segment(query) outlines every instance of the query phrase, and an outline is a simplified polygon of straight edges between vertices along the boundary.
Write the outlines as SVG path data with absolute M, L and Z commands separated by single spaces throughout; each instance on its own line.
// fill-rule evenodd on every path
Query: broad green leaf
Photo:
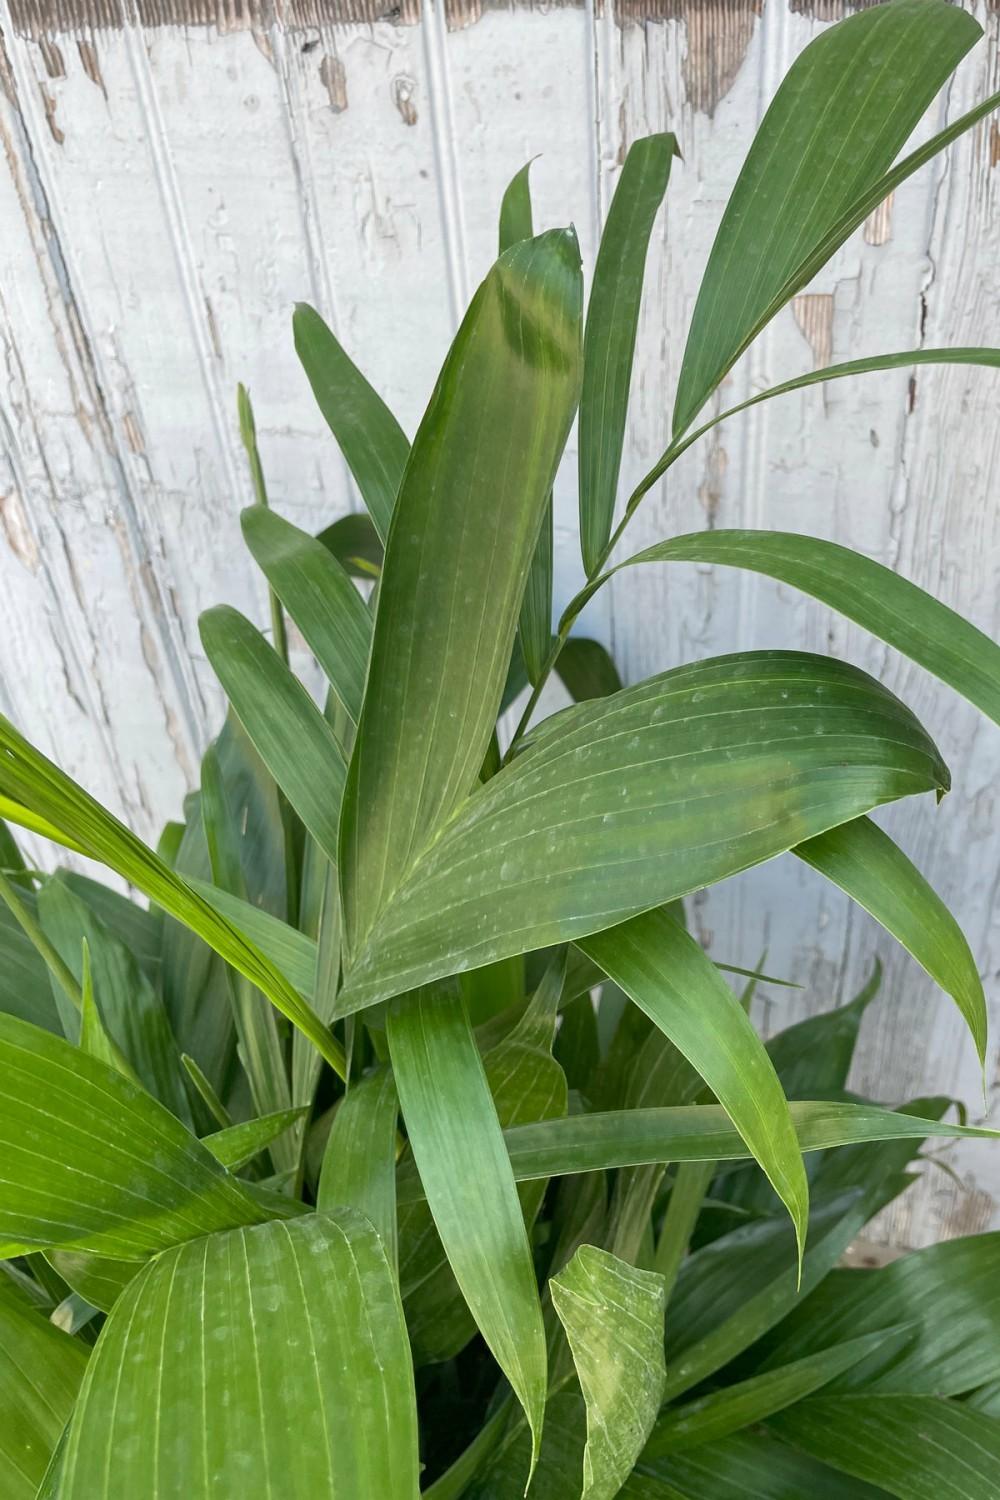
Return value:
M 344 515 L 317 534 L 317 538 L 333 555 L 350 576 L 370 581 L 380 575 L 384 554 L 382 542 L 369 515 L 365 511 Z
M 549 1284 L 553 1304 L 567 1337 L 587 1407 L 587 1440 L 583 1463 L 583 1500 L 614 1500 L 650 1433 L 660 1405 L 665 1379 L 663 1336 L 665 1301 L 662 1278 L 638 1269 L 592 1245 L 583 1245 Z
M 1000 1420 L 950 1401 L 928 1396 L 876 1396 L 866 1392 L 855 1396 L 817 1396 L 792 1406 L 768 1425 L 796 1446 L 855 1478 L 878 1485 L 901 1500 L 995 1500 L 1000 1469 Z
M 367 692 L 352 756 L 343 810 L 340 868 L 347 954 L 362 950 L 373 923 L 413 863 L 476 781 L 492 732 L 510 659 L 521 596 L 547 497 L 575 408 L 579 380 L 580 262 L 574 234 L 560 229 L 520 243 L 502 255 L 479 289 L 450 350 L 415 441 L 393 518 L 380 588 Z M 408 988 L 393 984 L 386 996 Z
M 552 632 L 553 540 L 552 497 L 550 492 L 526 580 L 519 618 L 519 637 L 529 678 L 532 684 L 537 683 L 550 647 Z M 531 162 L 516 173 L 504 194 L 500 209 L 498 254 L 502 254 L 516 244 L 533 236 L 532 211 L 529 177 Z
M 307 1110 L 289 1108 L 228 1126 L 221 1130 L 202 1138 L 202 1143 L 223 1166 L 234 1172 L 244 1166 L 304 1118 Z
M 356 586 L 323 543 L 274 513 L 255 506 L 242 512 L 241 520 L 245 542 L 323 670 L 340 707 L 355 725 L 360 712 L 372 632 L 371 616 Z
M 5 1166 L 0 1188 L 0 1237 L 6 1255 L 49 1246 L 76 1247 L 123 1259 L 141 1259 L 175 1243 L 222 1228 L 259 1221 L 263 1216 L 247 1193 L 171 1113 L 113 1069 L 50 1034 L 9 1017 L 0 1017 L 0 1154 Z M 46 1162 L 44 1174 L 37 1169 L 40 1155 Z
M 655 910 L 581 941 L 582 948 L 650 1017 L 701 1076 L 733 1122 L 791 1214 L 801 1252 L 804 1246 L 808 1213 L 808 1186 L 785 1096 L 762 1043 L 743 1008 L 697 942 L 665 912 Z
M 6 1500 L 34 1500 L 51 1455 L 70 1416 L 87 1363 L 87 1346 L 57 1329 L 36 1311 L 20 1311 L 6 1301 L 0 1301 L 0 1491 Z
M 904 1353 L 885 1363 L 870 1362 L 840 1380 L 838 1390 L 862 1388 L 889 1394 L 957 1395 L 1000 1376 L 1000 1282 L 995 1274 L 1000 1248 L 1000 1232 L 958 1238 L 915 1252 L 874 1271 L 839 1270 L 801 1306 L 777 1335 L 764 1365 L 767 1369 L 807 1356 L 814 1348 L 862 1333 L 904 1323 L 915 1327 L 914 1335 Z
M 828 658 L 781 652 L 755 652 L 680 667 L 600 701 L 574 708 L 571 722 L 542 733 L 522 755 L 470 796 L 399 886 L 345 979 L 337 1009 L 344 1014 L 403 991 L 408 985 L 605 929 L 641 912 L 743 870 L 888 800 L 949 785 L 947 772 L 929 738 L 900 701 L 858 669 Z
M 500 1127 L 481 1060 L 461 1001 L 449 994 L 420 991 L 397 1002 L 389 1012 L 388 1040 L 400 1103 L 421 1182 L 454 1275 L 486 1341 L 524 1408 L 533 1435 L 533 1456 L 537 1458 L 546 1394 L 546 1351 L 540 1304 L 524 1221 Z
M 748 1160 L 752 1154 L 722 1106 L 697 1105 L 672 1108 L 629 1109 L 589 1114 L 579 1114 L 512 1127 L 503 1134 L 516 1181 L 663 1162 Z M 801 1152 L 825 1151 L 842 1146 L 937 1137 L 999 1140 L 1000 1132 L 984 1127 L 965 1126 L 859 1103 L 832 1101 L 791 1101 L 788 1108 Z M 423 1193 L 417 1173 L 412 1170 L 400 1170 L 397 1187 L 400 1204 L 419 1201 Z
M 673 134 L 657 134 L 634 141 L 625 159 L 600 240 L 587 312 L 584 345 L 584 365 L 579 417 L 579 512 L 583 563 L 588 576 L 601 566 L 611 533 L 622 454 L 645 264 L 653 224 L 665 193 L 677 144 Z
M 125 946 L 107 928 L 59 875 L 47 881 L 38 896 L 38 912 L 45 933 L 79 984 L 83 977 L 83 943 L 88 947 L 96 1010 L 110 1040 L 143 1085 L 190 1128 L 193 1122 L 177 1046 L 162 1001 Z M 77 1039 L 76 1029 L 70 1039 Z
M 295 347 L 321 411 L 339 445 L 382 542 L 386 540 L 394 506 L 409 453 L 409 443 L 391 412 L 347 355 L 330 329 L 313 307 L 298 303 L 293 318 Z
M 257 629 L 243 615 L 228 606 L 217 606 L 200 615 L 200 635 L 207 655 L 236 714 L 272 776 L 321 848 L 334 861 L 337 853 L 336 834 L 346 769 L 342 750 L 325 719 L 301 683 L 282 662 Z
M 948 908 L 908 858 L 880 828 L 865 817 L 839 826 L 797 847 L 794 853 L 837 885 L 866 910 L 902 944 L 940 986 L 953 997 L 972 1034 L 980 1062 L 985 1067 L 988 1019 L 983 988 L 974 957 L 963 933 Z
M 556 661 L 556 671 L 576 703 L 606 697 L 621 690 L 622 683 L 614 663 L 607 650 L 596 641 L 583 637 L 571 637 L 563 646 Z
M 954 688 L 996 722 L 1000 724 L 1000 646 L 952 610 L 888 567 L 838 544 L 794 533 L 720 530 L 684 535 L 653 545 L 618 566 L 623 567 L 645 562 L 686 561 L 737 567 L 761 573 L 809 594 L 873 633 Z
M 885 1500 L 885 1491 L 847 1478 L 807 1454 L 800 1453 L 762 1432 L 737 1434 L 713 1444 L 658 1461 L 649 1470 L 633 1477 L 622 1490 L 622 1500 Z
M 346 1205 L 364 1214 L 377 1230 L 394 1272 L 397 1264 L 397 1230 L 395 1185 L 396 1131 L 398 1101 L 391 1069 L 385 1067 L 352 1084 L 337 1108 L 324 1153 L 317 1194 L 317 1206 L 322 1212 Z
M 32 805 L 60 842 L 70 841 L 90 856 L 117 871 L 172 916 L 187 925 L 227 961 L 258 986 L 281 1011 L 302 1030 L 336 1072 L 343 1074 L 344 1060 L 339 1043 L 280 972 L 251 942 L 120 822 L 35 749 L 7 721 L 0 716 L 0 781 L 32 815 Z
M 678 1451 L 713 1443 L 740 1429 L 754 1425 L 815 1392 L 887 1344 L 898 1350 L 906 1330 L 889 1329 L 840 1343 L 773 1370 L 701 1396 L 681 1406 L 668 1408 L 658 1420 L 642 1455 L 644 1462 Z
M 734 362 L 778 308 L 818 269 L 814 254 L 822 246 L 825 260 L 854 226 L 856 206 L 884 178 L 901 147 L 943 84 L 983 31 L 970 15 L 940 0 L 892 0 L 823 31 L 794 61 L 759 127 L 718 230 L 693 315 L 679 381 L 673 423 L 675 434 L 684 430 Z
M 291 1099 L 283 1046 L 278 1031 L 276 1013 L 265 997 L 242 975 L 228 968 L 225 977 L 230 990 L 239 1053 L 257 1113 L 261 1115 L 290 1109 Z M 238 836 L 215 748 L 210 744 L 202 760 L 200 805 L 213 878 L 216 884 L 246 901 L 247 893 L 239 852 Z M 280 1170 L 296 1164 L 296 1141 L 284 1139 L 274 1155 L 274 1165 Z
M 124 1496 L 153 1496 L 165 1486 L 172 1494 L 243 1500 L 250 1494 L 293 1500 L 357 1500 L 363 1496 L 416 1500 L 419 1488 L 415 1394 L 399 1298 L 384 1248 L 367 1219 L 347 1209 L 220 1234 L 168 1251 L 147 1267 L 125 1292 L 106 1323 L 87 1370 L 66 1445 L 60 1500 L 120 1500 Z

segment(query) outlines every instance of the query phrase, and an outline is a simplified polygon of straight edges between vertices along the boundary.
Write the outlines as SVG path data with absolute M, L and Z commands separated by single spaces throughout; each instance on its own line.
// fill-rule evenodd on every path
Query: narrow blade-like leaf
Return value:
M 590 574 L 601 562 L 611 533 L 623 447 L 645 264 L 653 224 L 665 193 L 677 144 L 673 134 L 656 134 L 634 141 L 626 156 L 601 237 L 588 306 L 584 344 L 584 368 L 579 421 L 579 504 L 581 543 L 585 571 Z
M 770 1427 L 799 1448 L 859 1480 L 875 1484 L 902 1500 L 995 1500 L 1000 1469 L 1000 1421 L 957 1402 L 926 1396 L 877 1396 L 867 1393 L 853 1396 L 821 1396 L 798 1403 L 771 1420 Z
M 512 1127 L 503 1134 L 516 1181 L 663 1162 L 746 1160 L 753 1155 L 727 1115 L 719 1105 L 696 1105 L 671 1108 L 630 1109 L 575 1115 Z M 791 1101 L 788 1106 L 800 1150 L 806 1152 L 881 1141 L 912 1140 L 935 1137 L 999 1140 L 1000 1133 L 985 1127 L 964 1126 L 865 1104 L 823 1101 Z M 397 1186 L 400 1204 L 416 1201 L 424 1194 L 416 1171 L 401 1169 Z
M 906 948 L 923 968 L 955 1001 L 972 1034 L 981 1065 L 985 1065 L 988 1020 L 984 990 L 976 963 L 962 930 L 942 900 L 898 846 L 870 819 L 862 818 L 839 826 L 795 848 L 795 854 L 842 889 L 869 913 Z
M 346 771 L 343 752 L 331 729 L 301 683 L 281 661 L 258 630 L 237 611 L 227 606 L 218 606 L 203 613 L 199 622 L 201 638 L 207 655 L 236 714 L 272 776 L 321 848 L 332 859 L 336 859 L 338 818 Z
M 288 1110 L 291 1102 L 284 1052 L 274 1010 L 263 995 L 241 974 L 227 968 L 226 979 L 230 991 L 240 1056 L 258 1114 Z M 215 747 L 210 744 L 202 760 L 201 811 L 213 877 L 218 887 L 231 890 L 245 901 L 247 894 L 238 848 L 237 835 Z M 295 1165 L 295 1141 L 284 1140 L 275 1157 L 275 1166 L 280 1169 Z
M 144 1086 L 189 1127 L 193 1122 L 180 1064 L 180 1056 L 162 1001 L 129 952 L 59 875 L 47 881 L 38 897 L 38 910 L 45 931 L 78 982 L 83 978 L 83 942 L 88 948 L 96 1011 L 107 1034 Z
M 539 1297 L 523 1216 L 501 1130 L 481 1060 L 462 1003 L 454 995 L 421 991 L 397 1001 L 389 1015 L 388 1040 L 399 1097 L 420 1179 L 452 1270 L 485 1339 L 520 1400 L 531 1427 L 536 1458 L 540 1440 L 546 1392 L 546 1347 Z
M 854 1500 L 885 1500 L 885 1491 L 846 1477 L 812 1457 L 762 1432 L 738 1433 L 713 1444 L 656 1461 L 646 1472 L 635 1474 L 622 1491 L 622 1500 L 751 1500 Z
M 552 497 L 550 492 L 526 581 L 519 619 L 519 634 L 524 660 L 531 684 L 537 683 L 550 645 L 552 629 L 553 551 Z M 514 175 L 502 198 L 499 220 L 499 251 L 501 255 L 516 244 L 533 236 L 529 162 Z
M 338 1107 L 326 1145 L 317 1192 L 317 1207 L 323 1212 L 346 1205 L 364 1214 L 375 1225 L 394 1271 L 397 1264 L 397 1232 L 395 1178 L 396 1132 L 398 1104 L 392 1070 L 384 1068 L 351 1085 Z
M 707 1394 L 681 1406 L 668 1408 L 658 1421 L 642 1455 L 645 1462 L 665 1454 L 716 1442 L 733 1432 L 755 1424 L 813 1393 L 888 1344 L 898 1347 L 907 1330 L 887 1329 L 833 1345 L 776 1369 Z
M 800 54 L 785 77 L 758 130 L 717 233 L 692 320 L 679 382 L 673 422 L 675 435 L 684 430 L 721 379 L 763 325 L 816 268 L 812 258 L 818 245 L 836 248 L 830 236 L 857 202 L 879 182 L 938 90 L 983 31 L 970 15 L 940 0 L 890 0 L 823 32 Z
M 696 941 L 665 913 L 655 910 L 580 942 L 584 951 L 640 1006 L 695 1068 L 734 1123 L 790 1213 L 801 1249 L 804 1245 L 808 1212 L 808 1186 L 785 1096 L 762 1043 L 741 1004 Z
M 202 1143 L 221 1164 L 234 1172 L 248 1163 L 291 1128 L 301 1121 L 306 1113 L 304 1108 L 281 1110 L 232 1125 L 202 1138 Z
M 295 347 L 321 411 L 336 439 L 382 541 L 386 539 L 396 498 L 409 452 L 409 444 L 395 417 L 350 359 L 320 315 L 307 304 L 297 304 L 293 319 Z
M 241 518 L 244 540 L 321 666 L 341 708 L 355 725 L 360 712 L 371 639 L 371 617 L 362 597 L 329 549 L 321 542 L 273 512 L 254 507 L 244 511 Z
M 907 1255 L 875 1271 L 840 1270 L 802 1305 L 777 1335 L 763 1365 L 766 1370 L 806 1356 L 812 1349 L 866 1332 L 904 1323 L 914 1330 L 905 1352 L 881 1364 L 867 1364 L 841 1378 L 837 1389 L 906 1394 L 959 1395 L 1000 1376 L 1000 1285 L 996 1273 L 1000 1234 L 995 1232 L 949 1240 Z
M 686 535 L 655 544 L 619 566 L 650 562 L 686 561 L 737 567 L 761 573 L 807 593 L 868 630 L 950 685 L 1000 725 L 1000 646 L 965 619 L 890 568 L 838 544 L 796 533 L 718 530 Z

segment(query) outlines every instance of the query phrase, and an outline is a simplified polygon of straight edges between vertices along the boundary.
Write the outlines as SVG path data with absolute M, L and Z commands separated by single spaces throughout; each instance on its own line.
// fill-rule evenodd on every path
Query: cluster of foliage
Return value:
M 892 0 L 827 30 L 797 60 L 763 120 L 720 226 L 688 336 L 669 447 L 614 519 L 646 248 L 677 150 L 669 134 L 637 141 L 625 161 L 600 246 L 584 321 L 580 259 L 571 230 L 533 234 L 526 169 L 502 202 L 500 256 L 472 300 L 412 444 L 314 311 L 296 312 L 297 351 L 368 509 L 311 537 L 269 510 L 249 398 L 239 409 L 257 497 L 242 526 L 271 593 L 272 641 L 226 606 L 203 616 L 202 641 L 231 706 L 193 794 L 154 852 L 0 720 L 0 1317 L 0 1489 L 8 1500 L 117 1500 L 168 1495 L 396 1500 L 563 1500 L 723 1500 L 737 1496 L 993 1500 L 1000 1488 L 1000 1244 L 993 1234 L 951 1242 L 866 1272 L 837 1264 L 870 1217 L 903 1191 L 924 1140 L 992 1132 L 947 1122 L 941 1097 L 887 1109 L 847 1092 L 847 1075 L 868 992 L 763 1044 L 748 1016 L 757 972 L 741 993 L 685 929 L 684 896 L 790 850 L 864 906 L 956 1002 L 985 1063 L 987 1010 L 976 965 L 956 921 L 869 812 L 904 795 L 947 792 L 950 776 L 927 732 L 887 688 L 843 661 L 785 650 L 744 653 L 680 666 L 625 689 L 600 646 L 569 634 L 641 498 L 701 431 L 694 421 L 749 342 L 890 191 L 999 103 L 997 95 L 896 163 L 905 140 L 980 30 L 946 0 Z M 957 615 L 881 565 L 826 542 L 772 531 L 674 536 L 617 566 L 683 560 L 753 569 L 817 597 L 931 670 L 1000 723 L 1000 648 Z M 584 585 L 552 633 L 551 487 L 576 412 Z M 25 865 L 9 823 L 101 863 L 146 898 L 133 900 L 70 868 L 46 877 Z M 760 394 L 931 360 L 1000 365 L 997 349 L 912 350 L 821 370 Z M 287 616 L 324 672 L 323 710 L 289 668 Z M 554 669 L 575 703 L 538 723 L 534 708 Z M 497 720 L 529 686 L 527 706 L 502 752 Z

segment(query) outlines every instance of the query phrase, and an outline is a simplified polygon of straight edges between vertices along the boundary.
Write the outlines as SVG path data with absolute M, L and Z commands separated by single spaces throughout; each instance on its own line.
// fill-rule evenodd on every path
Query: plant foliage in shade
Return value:
M 180 1494 L 206 1499 L 532 1500 L 790 1500 L 993 1500 L 1000 1490 L 1000 1240 L 985 1234 L 911 1254 L 876 1272 L 843 1267 L 844 1251 L 917 1176 L 924 1142 L 994 1133 L 951 1119 L 945 1098 L 873 1102 L 846 1091 L 859 1025 L 877 986 L 764 1042 L 753 1023 L 754 955 L 707 954 L 685 928 L 683 898 L 752 866 L 793 853 L 869 913 L 956 1005 L 981 1064 L 987 1060 L 986 1005 L 974 953 L 935 890 L 869 815 L 900 798 L 926 794 L 930 818 L 951 777 L 925 727 L 885 686 L 846 662 L 793 650 L 737 652 L 624 685 L 601 645 L 569 634 L 583 606 L 618 566 L 686 561 L 764 573 L 839 610 L 1000 721 L 1000 648 L 957 614 L 875 562 L 811 537 L 759 530 L 670 537 L 614 564 L 611 556 L 642 496 L 704 430 L 692 424 L 752 339 L 897 184 L 987 115 L 994 98 L 899 159 L 923 113 L 980 33 L 970 15 L 942 0 L 890 0 L 822 31 L 778 88 L 725 210 L 687 335 L 669 447 L 627 499 L 618 495 L 645 267 L 680 152 L 670 133 L 635 142 L 623 163 L 588 290 L 571 228 L 536 229 L 527 166 L 517 171 L 500 207 L 500 254 L 474 295 L 412 441 L 314 309 L 295 311 L 295 348 L 366 509 L 310 535 L 270 509 L 250 395 L 240 387 L 239 418 L 256 498 L 242 531 L 269 592 L 270 636 L 223 602 L 202 618 L 202 642 L 231 708 L 180 820 L 152 851 L 5 722 L 0 720 L 0 1397 L 0 1492 L 11 1500 L 98 1500 Z M 553 628 L 552 490 L 577 412 L 583 585 Z M 982 347 L 894 353 L 810 372 L 754 397 L 933 360 L 996 367 L 1000 350 Z M 124 877 L 135 900 L 71 870 L 39 874 L 20 853 L 16 825 Z M 288 640 L 304 641 L 327 682 L 318 702 L 289 665 Z M 555 671 L 574 704 L 545 718 L 539 697 Z

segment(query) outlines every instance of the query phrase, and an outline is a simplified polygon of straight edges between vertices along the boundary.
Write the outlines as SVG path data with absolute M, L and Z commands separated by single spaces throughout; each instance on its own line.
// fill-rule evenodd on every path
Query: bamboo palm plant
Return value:
M 202 617 L 202 641 L 231 708 L 180 821 L 151 850 L 4 721 L 0 725 L 0 812 L 9 822 L 106 866 L 140 894 L 134 901 L 71 869 L 40 875 L 3 831 L 0 942 L 0 1472 L 4 1496 L 90 1500 L 176 1496 L 438 1500 L 512 1496 L 716 1500 L 740 1494 L 994 1498 L 1000 1489 L 1000 1299 L 995 1235 L 948 1243 L 871 1272 L 837 1266 L 868 1219 L 906 1187 L 922 1141 L 992 1132 L 948 1121 L 943 1097 L 884 1108 L 847 1092 L 847 1072 L 871 986 L 852 1003 L 762 1042 L 748 1016 L 757 970 L 727 970 L 686 932 L 683 897 L 766 860 L 792 852 L 862 905 L 952 997 L 986 1065 L 986 999 L 973 955 L 949 910 L 869 813 L 904 796 L 948 791 L 950 775 L 926 730 L 886 687 L 844 661 L 793 651 L 754 651 L 678 666 L 625 688 L 602 648 L 571 633 L 584 604 L 618 568 L 680 560 L 751 569 L 811 594 L 911 657 L 1000 723 L 1000 648 L 954 612 L 864 555 L 799 534 L 727 530 L 672 537 L 621 561 L 617 549 L 636 507 L 688 446 L 731 414 L 714 401 L 722 379 L 759 332 L 893 189 L 999 104 L 996 95 L 898 161 L 904 142 L 981 30 L 946 0 L 892 0 L 826 30 L 794 63 L 754 139 L 718 231 L 693 313 L 666 451 L 622 506 L 618 486 L 645 257 L 678 147 L 670 134 L 636 141 L 623 164 L 585 303 L 573 230 L 533 231 L 527 168 L 513 179 L 500 210 L 500 255 L 472 299 L 412 443 L 314 310 L 296 310 L 296 350 L 367 509 L 311 537 L 269 509 L 249 396 L 238 408 L 256 494 L 242 530 L 271 594 L 271 640 L 229 606 Z M 583 587 L 552 629 L 552 484 L 577 413 Z M 933 361 L 998 366 L 996 348 L 912 349 L 823 369 L 755 395 L 744 407 L 817 382 Z M 322 708 L 288 667 L 288 618 L 326 675 Z M 553 671 L 576 701 L 545 719 L 535 712 Z M 497 726 L 527 696 L 513 733 Z

